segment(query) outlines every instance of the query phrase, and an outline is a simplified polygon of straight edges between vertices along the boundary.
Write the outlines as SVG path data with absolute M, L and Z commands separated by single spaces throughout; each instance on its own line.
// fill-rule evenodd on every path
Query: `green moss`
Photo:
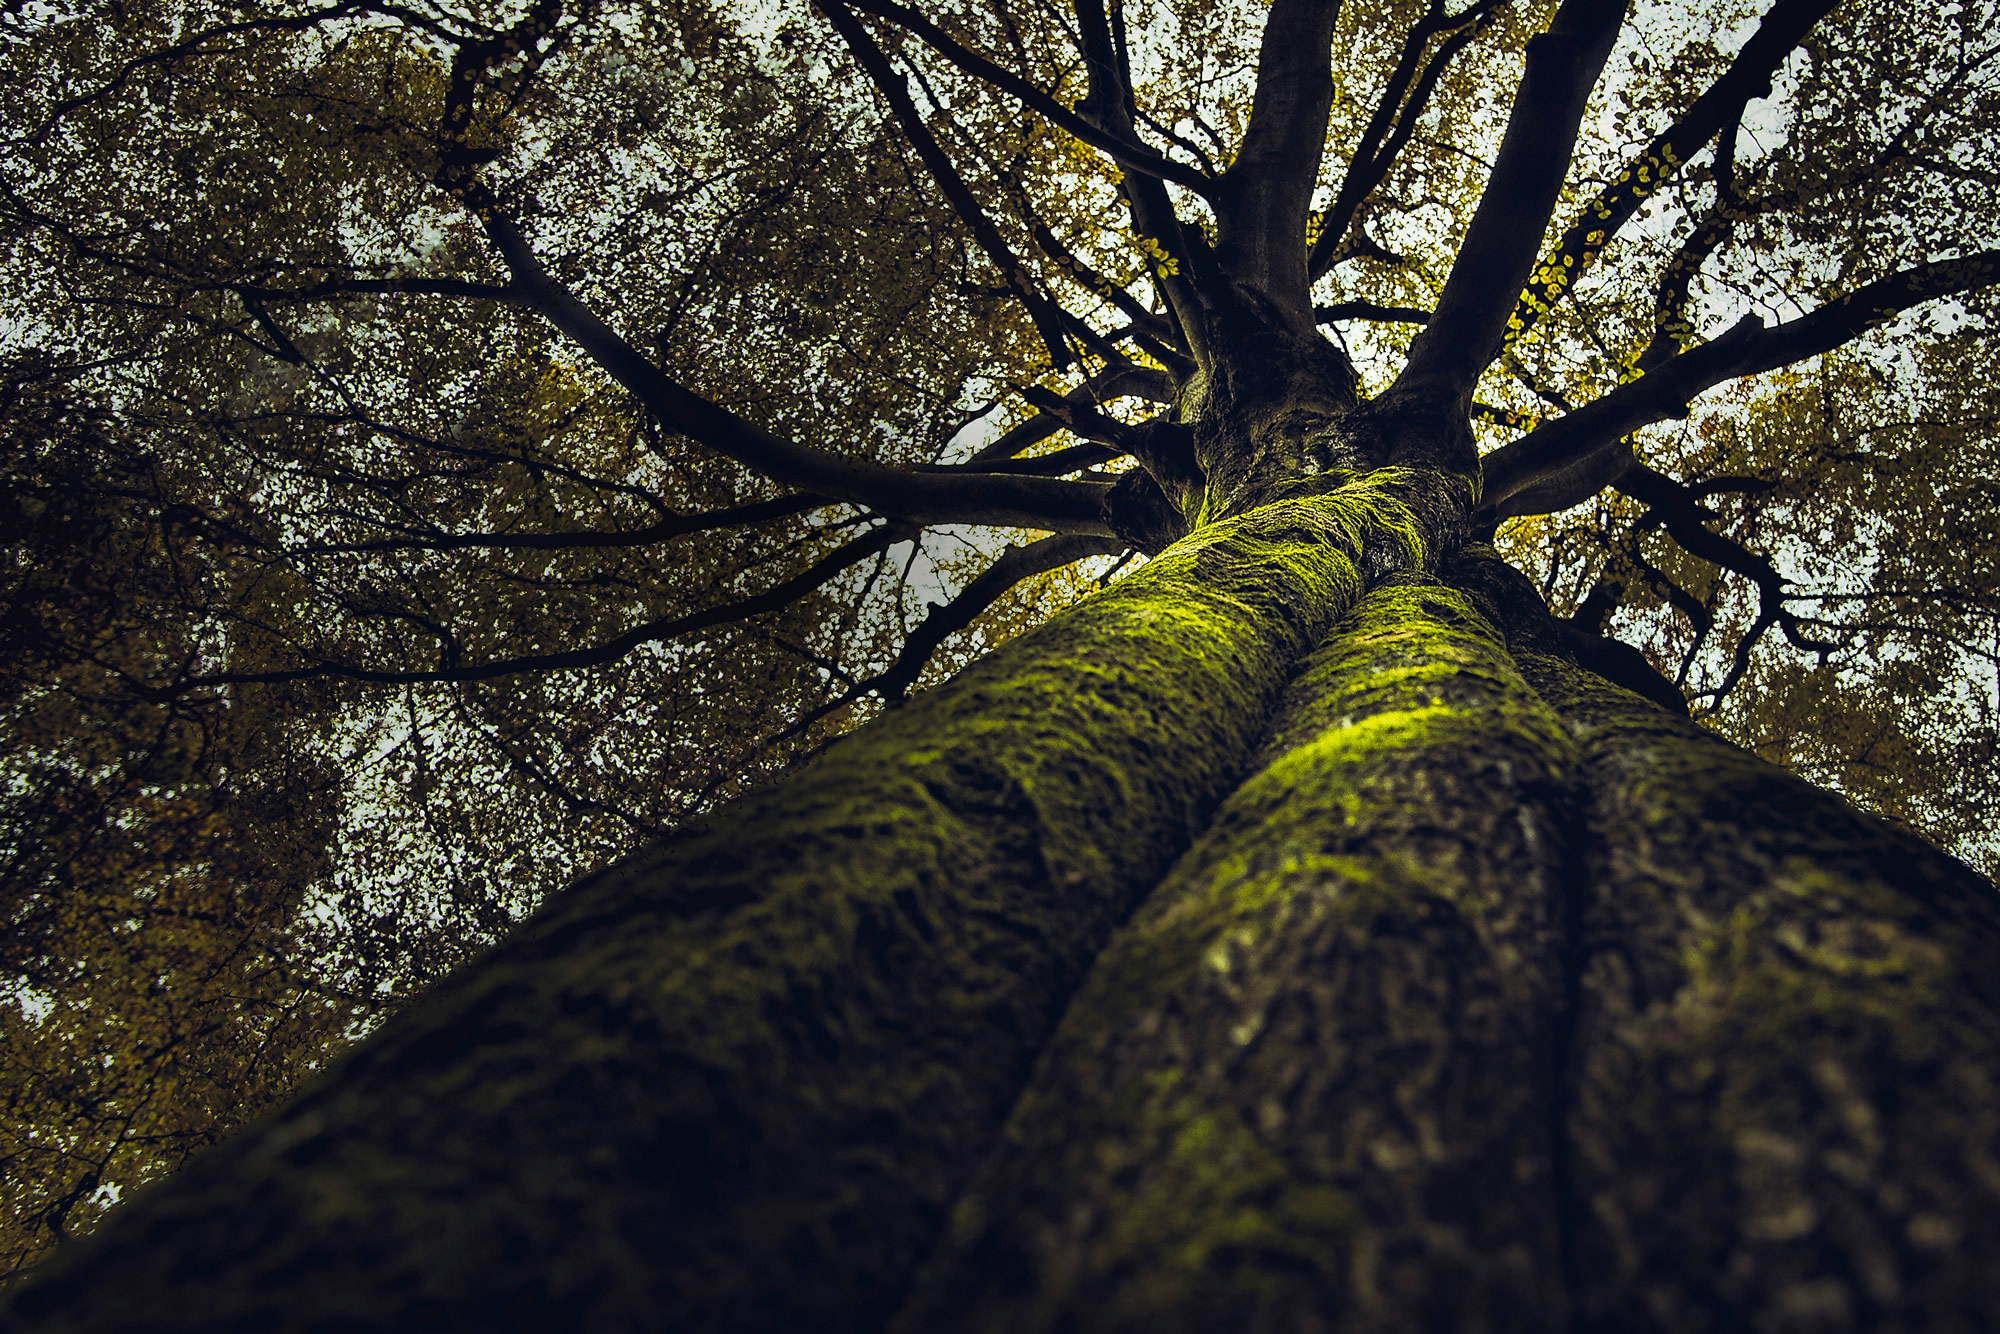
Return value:
M 1105 1252 L 1128 1257 L 1156 1257 L 1156 1271 L 1137 1276 L 1139 1311 L 1172 1310 L 1200 1304 L 1204 1274 L 1246 1252 L 1283 1258 L 1288 1268 L 1318 1272 L 1335 1264 L 1361 1220 L 1356 1204 L 1340 1190 L 1297 1177 L 1288 1163 L 1231 1108 L 1208 1106 L 1180 1072 L 1167 1070 L 1148 1078 L 1144 1097 L 1133 1100 L 1120 1135 L 1132 1160 L 1146 1164 L 1134 1177 L 1134 1187 L 1107 1198 Z
M 1447 1302 L 1486 1308 L 1503 1292 L 1558 1301 L 1543 1038 L 1558 998 L 1556 838 L 1534 848 L 1522 829 L 1555 822 L 1546 802 L 1566 784 L 1572 753 L 1558 722 L 1514 672 L 1500 639 L 1459 594 L 1432 584 L 1374 589 L 1341 622 L 1285 695 L 1256 773 L 1236 789 L 1197 844 L 1102 955 L 955 1227 L 955 1244 L 898 1328 L 1057 1329 L 1084 1316 L 1100 1328 L 1306 1327 L 1334 1316 L 1388 1328 L 1422 1325 L 1422 1299 L 1401 1288 L 1392 1257 L 1420 1250 L 1464 1284 Z M 1495 1198 L 1492 1226 L 1432 1218 L 1423 1201 L 1462 1189 Z
M 1385 474 L 1301 493 L 1202 529 L 1131 576 L 1013 642 L 672 844 L 645 852 L 575 886 L 499 949 L 408 1012 L 300 1103 L 113 1221 L 86 1249 L 50 1269 L 27 1299 L 79 1328 L 118 1320 L 124 1292 L 148 1312 L 200 1308 L 213 1327 L 283 1322 L 303 1308 L 328 1324 L 421 1324 L 437 1308 L 467 1324 L 830 1329 L 879 1325 L 969 1174 L 987 1150 L 1090 959 L 1197 833 L 1255 757 L 1286 682 L 1362 590 L 1361 568 L 1426 566 L 1424 478 Z M 1246 1163 L 1221 1116 L 1197 1109 L 1194 1143 Z M 524 1251 L 540 1257 L 531 1290 L 496 1281 Z M 188 1276 L 228 1266 L 231 1286 L 190 1296 Z M 119 1272 L 119 1285 L 90 1283 L 92 1268 Z

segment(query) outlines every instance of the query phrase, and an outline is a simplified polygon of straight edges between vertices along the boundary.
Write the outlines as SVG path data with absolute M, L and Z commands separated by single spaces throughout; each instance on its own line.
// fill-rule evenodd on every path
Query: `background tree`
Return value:
M 1664 701 L 1988 865 L 1997 642 L 1981 451 L 1991 451 L 1992 16 L 1806 3 L 1621 12 L 1611 5 L 935 8 L 827 2 L 814 13 L 548 4 L 470 15 L 419 6 L 8 14 L 9 457 L 8 1160 L 16 1267 L 252 1112 L 534 908 L 542 891 L 651 834 L 670 844 L 576 891 L 312 1096 L 134 1214 L 97 1254 L 147 1257 L 131 1300 L 194 1320 L 853 1326 L 1162 1319 L 1546 1324 L 1566 1304 L 1601 1324 L 1975 1322 L 1992 1220 L 1990 893 L 1958 867 L 1579 675 L 1576 664 Z M 1165 557 L 774 787 L 763 780 L 1136 560 Z M 276 1239 L 191 1304 L 159 1295 L 253 1235 Z M 103 1297 L 82 1250 L 16 1311 Z M 1087 963 L 1142 898 L 1148 901 L 1050 1038 Z M 438 1234 L 453 1257 L 342 1250 Z

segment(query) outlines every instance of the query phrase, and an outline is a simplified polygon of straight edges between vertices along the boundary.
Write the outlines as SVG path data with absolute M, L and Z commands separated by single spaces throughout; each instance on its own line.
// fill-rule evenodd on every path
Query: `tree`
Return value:
M 379 1023 L 304 1094 L 118 1210 L 17 1287 L 5 1320 L 25 1328 L 1982 1328 L 2000 1247 L 2000 1115 L 1993 1093 L 2000 913 L 1990 882 L 1900 826 L 1919 825 L 1989 866 L 1996 610 L 1990 534 L 1996 16 L 1807 1 L 1635 15 L 1599 0 L 1545 6 L 1014 7 L 819 0 L 814 14 L 552 1 L 481 16 L 367 1 L 314 8 L 11 16 L 6 207 L 20 325 L 6 372 L 10 486 L 8 892 L 20 1258 L 218 1134 L 230 1093 L 254 1108 Z M 931 561 L 944 601 L 904 619 L 924 536 L 963 526 L 1046 534 Z M 643 833 L 657 839 L 524 914 L 532 892 Z M 1888 821 L 1720 738 L 1717 728 L 1840 786 Z

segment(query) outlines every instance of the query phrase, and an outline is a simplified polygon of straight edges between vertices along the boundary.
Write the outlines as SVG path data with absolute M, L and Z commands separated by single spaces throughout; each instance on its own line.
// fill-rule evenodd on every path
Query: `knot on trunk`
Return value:
M 1469 399 L 1419 388 L 1396 388 L 1354 407 L 1311 437 L 1308 444 L 1323 461 L 1322 467 L 1382 467 L 1391 465 L 1432 469 L 1477 479 L 1480 464 L 1470 422 Z
M 1155 556 L 1186 534 L 1189 529 L 1188 519 L 1167 495 L 1153 475 L 1144 467 L 1125 472 L 1106 495 L 1102 505 L 1102 517 L 1116 536 L 1150 557 Z

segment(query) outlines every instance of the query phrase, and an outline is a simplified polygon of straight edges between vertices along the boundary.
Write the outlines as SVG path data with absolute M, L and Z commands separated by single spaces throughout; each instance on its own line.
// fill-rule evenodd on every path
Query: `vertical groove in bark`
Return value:
M 1523 654 L 1521 664 L 1578 738 L 1589 793 L 1583 987 L 1568 1126 L 1584 1223 L 1579 1233 L 1579 1327 L 1628 1331 L 1990 1330 L 2000 1296 L 2000 1061 L 2000 901 L 1990 884 L 1947 856 L 1703 731 L 1562 662 Z
M 1560 1001 L 1561 845 L 1574 753 L 1557 719 L 1521 680 L 1497 635 L 1456 591 L 1415 583 L 1370 592 L 1288 691 L 1259 772 L 1230 797 L 1214 824 L 1099 959 L 895 1330 L 1543 1330 L 1559 1324 L 1564 1302 L 1552 1150 L 1553 1012 Z
M 1550 1129 L 1559 1262 L 1566 1308 L 1548 1323 L 1548 1330 L 1579 1334 L 1580 1315 L 1574 1298 L 1583 1288 L 1581 1233 L 1589 1223 L 1576 1189 L 1576 1150 L 1570 1122 L 1573 1111 L 1572 1074 L 1576 1064 L 1577 1030 L 1583 995 L 1583 915 L 1587 895 L 1582 806 L 1584 801 L 1579 774 L 1567 804 L 1562 852 L 1560 902 L 1561 926 L 1558 950 L 1559 998 L 1552 1018 Z
M 993 1137 L 1093 952 L 1202 825 L 1242 769 L 1299 660 L 1360 589 L 1355 564 L 1380 490 L 1358 485 L 1336 495 L 1289 501 L 1201 532 L 1130 578 L 838 745 L 809 769 L 732 807 L 702 836 L 634 858 L 578 885 L 496 951 L 400 1018 L 313 1091 L 114 1216 L 20 1291 L 1 1325 L 22 1330 L 841 1330 L 879 1324 Z

